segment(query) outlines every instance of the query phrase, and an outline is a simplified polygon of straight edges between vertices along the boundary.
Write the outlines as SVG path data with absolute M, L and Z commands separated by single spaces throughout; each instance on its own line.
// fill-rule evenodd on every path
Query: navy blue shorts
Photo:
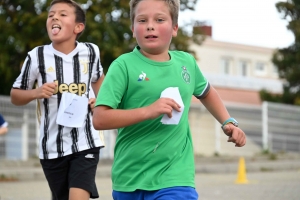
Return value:
M 113 190 L 113 191 L 112 195 L 114 200 L 154 200 L 152 199 L 159 200 L 198 200 L 198 194 L 194 187 L 172 187 L 170 188 L 166 188 L 158 190 L 152 191 L 141 190 L 137 190 L 133 192 L 120 192 Z
M 99 160 L 100 147 L 90 149 L 79 152 L 59 158 L 53 159 L 41 159 L 40 162 L 52 193 L 52 200 L 69 200 L 69 188 L 80 188 L 85 190 L 89 192 L 91 198 L 97 198 L 99 197 L 95 181 L 96 172 Z

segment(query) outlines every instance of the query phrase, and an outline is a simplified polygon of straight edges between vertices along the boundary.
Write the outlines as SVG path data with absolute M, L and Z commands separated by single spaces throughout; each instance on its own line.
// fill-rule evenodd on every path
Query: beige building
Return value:
M 218 91 L 222 98 L 225 102 L 260 105 L 261 103 L 258 92 L 262 89 L 265 89 L 273 93 L 282 93 L 282 82 L 278 77 L 278 73 L 276 68 L 272 63 L 271 59 L 275 49 L 253 46 L 217 41 L 213 40 L 209 35 L 201 45 L 192 44 L 191 47 L 196 53 L 198 65 L 209 81 Z

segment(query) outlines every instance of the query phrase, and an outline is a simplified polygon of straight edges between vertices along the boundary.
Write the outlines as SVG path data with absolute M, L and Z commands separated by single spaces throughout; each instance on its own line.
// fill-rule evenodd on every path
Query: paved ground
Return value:
M 300 200 L 300 154 L 293 155 L 277 156 L 277 159 L 265 157 L 257 156 L 253 158 L 247 158 L 245 166 L 247 172 L 244 174 L 249 182 L 246 184 L 236 184 L 237 172 L 240 167 L 239 162 L 239 158 L 235 157 L 231 158 L 222 157 L 202 158 L 196 159 L 196 187 L 199 194 L 199 200 Z M 0 163 L 0 200 L 51 200 L 50 193 L 38 160 L 32 160 L 27 162 L 13 161 L 5 161 L 1 160 Z M 111 185 L 110 176 L 111 162 L 100 161 L 97 172 L 97 178 L 96 180 L 101 200 L 112 200 L 111 195 Z M 17 181 L 9 182 L 1 182 L 5 178 L 11 178 L 17 178 Z
M 276 200 L 300 200 L 300 170 L 296 171 L 266 172 L 247 173 L 248 184 L 235 184 L 236 174 L 231 173 L 227 174 L 217 173 L 219 174 L 205 174 L 201 173 L 196 175 L 196 180 L 197 190 L 199 194 L 199 200 Z M 40 180 L 36 181 L 32 180 L 30 181 L 6 182 L 0 182 L 0 200 L 51 200 L 50 195 L 46 181 Z M 97 184 L 101 200 L 112 200 L 111 195 L 111 182 L 109 177 L 97 177 Z

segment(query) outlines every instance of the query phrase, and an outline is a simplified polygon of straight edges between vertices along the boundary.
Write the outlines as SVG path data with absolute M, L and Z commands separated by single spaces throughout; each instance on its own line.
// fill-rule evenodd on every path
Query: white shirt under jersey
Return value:
M 103 69 L 100 63 L 100 54 L 99 49 L 95 44 L 89 43 L 83 43 L 77 42 L 77 46 L 72 52 L 67 55 L 55 50 L 51 44 L 37 47 L 28 53 L 27 57 L 22 67 L 21 73 L 14 83 L 12 88 L 18 88 L 24 90 L 31 90 L 37 81 L 37 87 L 41 86 L 45 83 L 52 82 L 56 82 L 58 86 L 54 94 L 48 99 L 38 99 L 41 111 L 40 128 L 39 158 L 44 159 L 48 159 L 57 158 L 88 149 L 96 147 L 102 147 L 104 143 L 99 136 L 99 132 L 94 129 L 92 125 L 91 113 L 88 105 L 84 105 L 89 111 L 85 119 L 84 126 L 80 128 L 72 128 L 59 125 L 56 122 L 57 113 L 63 92 L 67 92 L 74 93 L 81 96 L 85 95 L 90 98 L 90 89 L 91 82 L 95 82 L 102 76 Z

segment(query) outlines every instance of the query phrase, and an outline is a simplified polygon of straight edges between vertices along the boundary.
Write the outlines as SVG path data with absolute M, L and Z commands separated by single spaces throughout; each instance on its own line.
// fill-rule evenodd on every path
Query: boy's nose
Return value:
M 55 14 L 52 19 L 55 21 L 56 20 L 58 20 L 58 18 Z
M 147 31 L 154 30 L 154 28 L 152 27 L 147 27 Z

